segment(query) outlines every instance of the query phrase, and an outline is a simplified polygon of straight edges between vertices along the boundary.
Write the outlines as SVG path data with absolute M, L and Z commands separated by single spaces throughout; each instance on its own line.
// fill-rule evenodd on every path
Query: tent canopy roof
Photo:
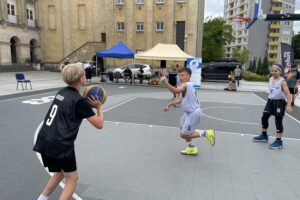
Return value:
M 121 41 L 119 41 L 116 45 L 109 49 L 103 51 L 97 52 L 96 51 L 96 56 L 100 57 L 117 58 L 134 58 L 134 52 L 130 49 Z
M 148 50 L 137 54 L 135 55 L 135 59 L 143 59 L 162 60 L 167 60 L 182 61 L 186 61 L 187 58 L 192 58 L 194 57 L 187 54 L 183 51 L 175 44 L 163 44 L 159 43 L 151 49 Z

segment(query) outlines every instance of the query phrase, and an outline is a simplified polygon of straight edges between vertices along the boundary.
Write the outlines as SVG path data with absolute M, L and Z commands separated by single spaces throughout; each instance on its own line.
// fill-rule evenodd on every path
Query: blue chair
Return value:
M 15 75 L 17 82 L 17 88 L 16 88 L 18 91 L 18 87 L 19 83 L 21 83 L 22 89 L 24 92 L 24 88 L 23 83 L 25 83 L 25 89 L 27 89 L 27 85 L 29 82 L 31 90 L 32 90 L 31 80 L 30 82 L 30 80 L 26 80 L 24 74 L 22 73 L 16 73 Z

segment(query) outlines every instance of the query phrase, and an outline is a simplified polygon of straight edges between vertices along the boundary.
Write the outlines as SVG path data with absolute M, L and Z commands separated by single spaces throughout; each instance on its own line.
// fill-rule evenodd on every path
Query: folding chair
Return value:
M 19 83 L 21 83 L 22 89 L 24 92 L 24 88 L 23 83 L 25 83 L 25 89 L 27 89 L 27 83 L 29 83 L 32 91 L 32 87 L 31 82 L 30 80 L 26 80 L 24 74 L 22 73 L 16 73 L 15 75 L 17 82 L 17 88 L 16 88 L 18 91 L 18 87 Z

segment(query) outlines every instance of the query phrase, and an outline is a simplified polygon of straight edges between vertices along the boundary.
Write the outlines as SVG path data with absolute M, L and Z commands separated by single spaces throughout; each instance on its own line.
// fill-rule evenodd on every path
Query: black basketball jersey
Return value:
M 73 153 L 74 149 L 74 142 L 77 136 L 82 119 L 90 117 L 94 115 L 92 108 L 88 106 L 89 110 L 88 110 L 83 118 L 76 117 L 76 106 L 78 102 L 84 100 L 83 98 L 75 88 L 69 87 L 65 87 L 57 93 L 49 110 L 47 113 L 40 131 L 35 145 L 33 150 L 45 155 L 55 158 L 64 158 L 69 156 Z

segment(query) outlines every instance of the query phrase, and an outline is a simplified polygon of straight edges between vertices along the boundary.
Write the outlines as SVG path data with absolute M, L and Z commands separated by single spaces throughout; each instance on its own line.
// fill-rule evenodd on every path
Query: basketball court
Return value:
M 231 92 L 199 89 L 198 93 L 203 113 L 200 129 L 213 128 L 216 132 L 216 146 L 212 148 L 204 138 L 194 140 L 199 149 L 199 156 L 185 156 L 178 153 L 187 146 L 179 136 L 178 122 L 182 113 L 180 106 L 167 112 L 163 112 L 164 107 L 173 95 L 164 88 L 117 85 L 104 85 L 108 93 L 108 97 L 104 107 L 105 124 L 103 130 L 96 130 L 85 120 L 82 125 L 76 143 L 76 149 L 79 178 L 78 186 L 73 199 L 96 200 L 167 200 L 212 199 L 216 200 L 249 199 L 287 199 L 292 200 L 300 199 L 300 179 L 299 175 L 300 161 L 298 154 L 300 150 L 299 119 L 296 114 L 300 112 L 297 106 L 293 116 L 285 116 L 284 121 L 285 134 L 283 150 L 269 150 L 265 144 L 251 142 L 252 137 L 260 132 L 260 119 L 265 103 L 266 93 L 242 92 Z M 36 153 L 32 151 L 34 139 L 38 133 L 39 126 L 56 92 L 49 92 L 27 96 L 2 100 L 0 102 L 1 116 L 0 124 L 2 128 L 0 147 L 1 170 L 0 177 L 0 199 L 35 199 L 41 191 L 50 175 L 42 166 Z M 274 118 L 270 118 L 270 134 L 274 135 Z M 61 187 L 56 190 L 51 199 L 58 199 Z M 270 138 L 270 143 L 275 138 Z

